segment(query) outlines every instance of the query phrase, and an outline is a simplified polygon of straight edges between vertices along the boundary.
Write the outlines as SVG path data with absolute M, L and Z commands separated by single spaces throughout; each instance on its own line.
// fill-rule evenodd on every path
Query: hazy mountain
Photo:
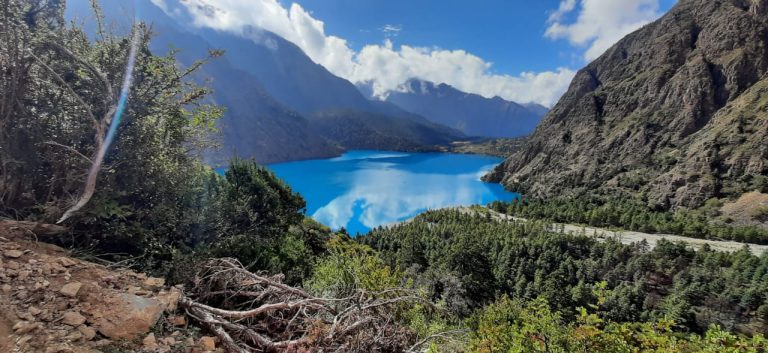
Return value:
M 416 79 L 412 79 L 403 84 L 399 91 L 393 91 L 388 94 L 386 101 L 396 104 L 406 110 L 423 116 L 434 122 L 452 127 L 472 136 L 499 137 L 517 137 L 531 134 L 548 109 L 536 104 L 523 105 L 496 97 L 489 99 L 476 94 L 465 93 L 447 84 L 435 84 L 431 82 Z
M 535 103 L 529 102 L 531 103 L 526 103 L 520 104 L 529 110 L 542 117 L 542 118 L 549 112 L 549 108 L 537 103 Z
M 428 121 L 421 117 L 399 116 L 353 110 L 335 110 L 316 113 L 311 119 L 311 124 L 315 130 L 328 139 L 337 142 L 346 148 L 353 149 L 385 149 L 409 151 L 413 150 L 420 151 L 434 150 L 441 146 L 445 146 L 456 140 L 464 139 L 464 135 L 459 131 L 437 124 Z
M 699 206 L 712 197 L 731 197 L 757 189 L 768 190 L 768 47 L 768 0 L 681 0 L 671 11 L 658 20 L 627 36 L 576 75 L 567 92 L 541 123 L 525 148 L 515 154 L 489 176 L 489 180 L 502 181 L 506 186 L 542 196 L 567 195 L 588 189 L 623 190 L 637 192 L 658 207 Z
M 348 115 L 338 122 L 379 116 L 386 120 L 412 119 L 412 124 L 395 124 L 401 129 L 431 130 L 429 136 L 446 134 L 440 140 L 448 140 L 462 134 L 435 125 L 402 110 L 369 101 L 348 81 L 333 75 L 323 67 L 315 63 L 294 44 L 273 33 L 255 28 L 246 31 L 254 39 L 246 39 L 232 34 L 192 26 L 193 20 L 183 11 L 173 11 L 181 5 L 166 1 L 173 18 L 148 0 L 138 0 L 137 4 L 142 21 L 150 23 L 155 34 L 150 47 L 153 52 L 166 53 L 172 48 L 179 50 L 177 57 L 182 64 L 189 65 L 195 60 L 205 57 L 209 49 L 220 49 L 225 51 L 224 57 L 216 59 L 204 67 L 198 79 L 209 81 L 214 90 L 212 100 L 227 108 L 221 123 L 223 149 L 215 154 L 216 163 L 235 154 L 241 157 L 254 157 L 263 163 L 328 156 L 336 154 L 343 148 L 355 148 L 338 141 L 328 141 L 326 130 L 315 131 L 308 119 L 326 111 L 344 112 Z M 125 27 L 134 13 L 131 5 L 116 1 L 102 3 L 107 19 Z M 70 18 L 77 16 L 90 16 L 89 0 L 70 0 L 67 11 Z M 378 123 L 367 118 L 354 123 L 363 126 L 370 124 L 376 125 L 360 131 L 377 131 Z M 409 141 L 419 148 L 427 148 L 433 144 L 431 139 Z M 410 131 L 396 131 L 403 136 L 423 136 Z M 391 146 L 382 144 L 379 148 L 399 148 L 402 144 L 398 143 Z M 328 120 L 321 125 L 327 128 Z M 88 25 L 93 29 L 93 20 Z
M 276 100 L 306 116 L 316 112 L 331 109 L 340 109 L 371 110 L 369 103 L 350 82 L 332 74 L 322 66 L 313 62 L 300 48 L 279 36 L 267 31 L 253 30 L 263 42 L 257 43 L 250 39 L 241 38 L 227 33 L 205 29 L 198 32 L 209 43 L 213 43 L 218 48 L 225 49 L 227 58 L 237 68 L 248 72 L 257 77 L 264 87 Z
M 237 69 L 230 61 L 229 54 L 206 63 L 197 75 L 198 81 L 205 81 L 213 89 L 212 102 L 226 107 L 225 115 L 219 124 L 221 149 L 207 154 L 205 159 L 214 164 L 225 163 L 228 159 L 236 155 L 241 157 L 254 158 L 263 163 L 267 163 L 288 160 L 327 157 L 337 155 L 341 150 L 311 129 L 307 120 L 299 114 L 276 101 L 266 92 L 259 79 L 252 73 Z M 183 65 L 190 65 L 195 61 L 206 57 L 209 49 L 215 48 L 199 35 L 188 31 L 148 1 L 137 1 L 142 20 L 150 22 L 155 35 L 149 48 L 154 52 L 164 54 L 172 48 L 178 49 L 177 60 Z M 101 2 L 107 19 L 132 18 L 133 9 L 120 2 Z M 68 17 L 91 18 L 90 0 L 70 0 L 67 4 Z M 94 21 L 86 21 L 86 30 L 94 31 Z M 118 21 L 113 25 L 125 27 L 115 30 L 126 30 L 127 25 Z

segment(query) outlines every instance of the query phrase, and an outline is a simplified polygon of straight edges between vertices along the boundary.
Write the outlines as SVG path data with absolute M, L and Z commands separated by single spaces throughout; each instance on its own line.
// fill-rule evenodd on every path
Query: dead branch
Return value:
M 88 157 L 78 151 L 73 147 L 61 144 L 54 141 L 47 141 L 43 143 L 45 144 L 60 147 L 65 149 L 80 157 L 81 158 L 90 163 L 92 163 L 92 160 Z
M 457 337 L 465 335 L 470 331 L 466 329 L 457 329 L 443 332 L 439 332 L 428 336 L 420 340 L 408 349 L 407 353 L 416 353 L 424 346 L 428 343 L 437 340 L 443 340 L 447 341 L 456 340 Z
M 414 302 L 431 305 L 415 291 L 403 288 L 393 288 L 381 291 L 356 290 L 352 295 L 344 298 L 326 298 L 314 296 L 302 289 L 283 284 L 281 276 L 266 276 L 249 272 L 236 259 L 214 259 L 205 264 L 198 273 L 189 296 L 182 298 L 179 304 L 189 315 L 213 332 L 231 352 L 360 352 L 403 352 L 414 349 L 433 338 L 417 342 L 415 333 L 399 324 L 399 315 Z

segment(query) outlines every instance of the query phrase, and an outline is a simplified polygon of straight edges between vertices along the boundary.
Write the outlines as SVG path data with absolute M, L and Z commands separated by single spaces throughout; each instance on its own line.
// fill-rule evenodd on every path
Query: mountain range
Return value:
M 524 148 L 513 155 L 485 178 L 535 197 L 571 196 L 590 190 L 639 194 L 649 205 L 663 209 L 702 206 L 709 198 L 736 197 L 752 190 L 768 191 L 768 0 L 680 0 L 672 10 L 658 20 L 625 37 L 597 59 L 578 72 L 566 93 L 543 120 Z
M 205 154 L 209 163 L 221 164 L 233 156 L 256 159 L 263 163 L 334 156 L 346 149 L 365 148 L 401 150 L 434 150 L 453 141 L 466 139 L 466 135 L 494 137 L 501 131 L 509 132 L 509 136 L 523 135 L 531 132 L 535 123 L 530 123 L 537 115 L 523 106 L 497 98 L 492 100 L 450 89 L 451 97 L 414 97 L 404 110 L 395 99 L 381 101 L 364 96 L 352 83 L 331 73 L 322 66 L 313 62 L 299 47 L 274 33 L 255 27 L 248 28 L 240 35 L 190 25 L 195 22 L 179 3 L 165 0 L 163 10 L 148 0 L 135 1 L 141 21 L 151 24 L 154 35 L 149 48 L 156 53 L 169 53 L 172 48 L 181 65 L 191 65 L 194 61 L 206 57 L 211 49 L 223 50 L 226 54 L 205 64 L 196 79 L 212 88 L 211 102 L 225 107 L 225 115 L 219 122 L 221 149 Z M 106 19 L 126 27 L 133 11 L 130 4 L 109 1 L 102 4 Z M 72 18 L 92 17 L 89 0 L 70 0 L 67 7 L 67 17 Z M 523 113 L 520 124 L 502 124 L 505 110 Z M 504 126 L 510 125 L 515 128 L 477 129 L 482 121 L 497 121 Z M 439 104 L 449 109 L 423 109 L 427 104 Z M 86 30 L 95 31 L 93 21 L 85 21 Z M 462 114 L 444 114 L 453 110 Z
M 421 115 L 432 121 L 457 129 L 470 136 L 479 136 L 499 138 L 506 137 L 519 137 L 529 135 L 549 109 L 533 102 L 523 105 L 497 97 L 488 98 L 475 94 L 466 93 L 444 83 L 436 84 L 432 82 L 416 79 L 411 79 L 387 95 L 386 101 L 393 103 L 413 113 Z

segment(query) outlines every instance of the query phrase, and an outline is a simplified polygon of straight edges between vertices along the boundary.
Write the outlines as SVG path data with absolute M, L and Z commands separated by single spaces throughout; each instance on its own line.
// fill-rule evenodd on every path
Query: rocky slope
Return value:
M 68 252 L 58 247 L 37 241 L 37 236 L 45 236 L 54 226 L 25 222 L 0 221 L 0 352 L 17 353 L 43 352 L 49 353 L 146 352 L 207 352 L 216 350 L 216 341 L 211 337 L 200 337 L 196 330 L 188 330 L 186 316 L 174 315 L 182 291 L 177 287 L 165 288 L 163 280 L 123 269 L 116 269 L 72 258 Z
M 403 84 L 400 91 L 393 91 L 387 96 L 386 101 L 393 103 L 413 113 L 421 115 L 434 122 L 457 129 L 470 136 L 495 137 L 517 137 L 529 135 L 546 113 L 547 109 L 537 104 L 523 105 L 497 97 L 489 99 L 476 94 L 471 94 L 463 92 L 446 84 L 435 84 L 431 82 L 416 79 L 412 79 Z
M 513 155 L 485 178 L 536 196 L 570 195 L 586 190 L 601 189 L 639 191 L 646 196 L 650 204 L 660 207 L 695 207 L 712 197 L 736 196 L 751 190 L 768 188 L 765 177 L 768 173 L 768 0 L 681 0 L 671 11 L 658 20 L 627 36 L 576 75 L 567 92 L 537 128 L 526 148 Z

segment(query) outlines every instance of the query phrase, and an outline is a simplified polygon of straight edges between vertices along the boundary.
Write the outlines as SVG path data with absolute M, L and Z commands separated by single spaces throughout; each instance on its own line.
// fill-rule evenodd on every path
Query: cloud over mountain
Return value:
M 518 76 L 492 73 L 492 63 L 461 49 L 448 50 L 435 47 L 395 46 L 388 40 L 381 44 L 371 44 L 364 47 L 358 52 L 350 48 L 346 40 L 325 33 L 323 22 L 315 18 L 299 4 L 293 3 L 286 9 L 276 0 L 183 0 L 173 7 L 170 0 L 152 0 L 171 15 L 186 11 L 196 25 L 234 33 L 260 41 L 257 28 L 273 32 L 296 44 L 314 60 L 335 74 L 356 83 L 371 82 L 376 95 L 385 95 L 389 91 L 394 90 L 407 80 L 414 77 L 436 82 L 446 83 L 464 91 L 490 97 L 497 96 L 519 102 L 533 102 L 551 106 L 566 89 L 575 72 L 567 68 L 541 72 L 522 72 Z M 264 42 L 268 46 L 272 43 Z
M 594 60 L 606 50 L 624 36 L 661 16 L 659 0 L 562 0 L 558 9 L 550 15 L 548 28 L 545 35 L 551 39 L 567 39 L 571 44 L 587 48 L 584 57 L 587 61 Z M 567 24 L 566 19 L 570 15 L 576 15 L 575 21 Z M 578 6 L 578 12 L 574 14 Z

